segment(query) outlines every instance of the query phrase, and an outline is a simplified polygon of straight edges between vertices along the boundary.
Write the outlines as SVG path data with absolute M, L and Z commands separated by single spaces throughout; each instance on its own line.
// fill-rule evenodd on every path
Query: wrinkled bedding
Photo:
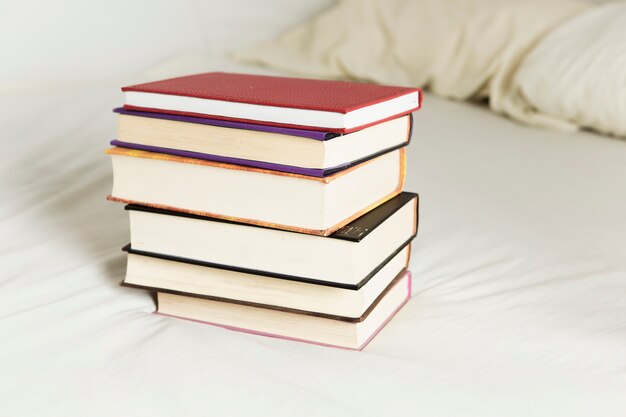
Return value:
M 587 133 L 567 135 L 520 126 L 479 107 L 425 96 L 423 109 L 416 114 L 414 136 L 408 155 L 407 189 L 421 193 L 420 231 L 411 252 L 415 290 L 413 299 L 363 352 L 344 351 L 250 335 L 155 315 L 151 294 L 118 286 L 125 273 L 125 258 L 120 249 L 129 240 L 127 218 L 122 206 L 104 200 L 111 187 L 111 166 L 103 150 L 115 133 L 115 116 L 109 111 L 121 102 L 120 82 L 2 96 L 3 110 L 0 116 L 3 149 L 0 184 L 0 416 L 204 416 L 208 415 L 259 416 L 398 415 L 503 417 L 621 415 L 626 407 L 626 220 L 626 143 Z M 252 71 L 214 57 L 213 66 Z
M 582 0 L 342 0 L 309 21 L 302 22 L 275 39 L 267 40 L 235 54 L 240 60 L 305 76 L 354 79 L 386 84 L 422 87 L 440 96 L 462 100 L 487 99 L 491 109 L 526 124 L 570 132 L 582 127 L 626 138 L 626 79 L 623 75 L 626 56 L 626 1 L 598 5 Z

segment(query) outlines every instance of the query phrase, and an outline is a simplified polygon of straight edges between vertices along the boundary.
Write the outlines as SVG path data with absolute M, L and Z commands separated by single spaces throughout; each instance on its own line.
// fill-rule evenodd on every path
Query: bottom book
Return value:
M 371 341 L 411 297 L 411 273 L 407 271 L 397 276 L 362 316 L 357 318 L 350 318 L 236 301 L 226 301 L 206 299 L 161 292 L 158 293 L 158 314 L 190 320 L 248 333 L 339 348 L 361 350 Z

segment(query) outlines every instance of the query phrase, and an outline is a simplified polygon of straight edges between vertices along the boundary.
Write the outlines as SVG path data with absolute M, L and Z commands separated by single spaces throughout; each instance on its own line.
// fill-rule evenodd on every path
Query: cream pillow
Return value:
M 277 39 L 237 53 L 238 59 L 306 76 L 353 79 L 389 84 L 427 87 L 436 94 L 457 99 L 489 97 L 491 109 L 509 114 L 525 116 L 529 108 L 512 88 L 512 79 L 519 62 L 538 40 L 560 23 L 590 7 L 587 3 L 570 0 L 343 0 L 312 20 L 293 29 Z
M 601 5 L 561 25 L 545 37 L 524 59 L 514 79 L 515 87 L 533 109 L 527 116 L 527 121 L 541 124 L 566 123 L 574 127 L 588 127 L 608 134 L 626 136 L 626 1 Z

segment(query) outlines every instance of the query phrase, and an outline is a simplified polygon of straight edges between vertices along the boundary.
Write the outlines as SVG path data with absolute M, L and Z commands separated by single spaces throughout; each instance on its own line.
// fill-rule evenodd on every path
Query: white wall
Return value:
M 86 81 L 109 79 L 137 72 L 177 55 L 193 52 L 219 52 L 252 44 L 257 41 L 271 37 L 326 7 L 333 0 L 255 0 L 182 0 L 176 1 L 154 0 L 61 0 L 53 1 L 9 0 L 0 2 L 0 48 L 2 63 L 0 67 L 0 82 L 5 85 L 12 83 Z

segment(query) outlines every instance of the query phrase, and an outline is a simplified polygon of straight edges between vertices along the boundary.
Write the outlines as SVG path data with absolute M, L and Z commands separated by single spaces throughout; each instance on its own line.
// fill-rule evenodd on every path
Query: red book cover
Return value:
M 390 119 L 408 114 L 420 108 L 421 92 L 416 88 L 387 86 L 353 82 L 212 72 L 146 83 L 122 88 L 126 95 L 125 108 L 129 109 L 252 122 L 263 124 L 346 133 L 364 128 Z M 187 99 L 182 101 L 163 96 L 174 96 Z M 355 112 L 349 120 L 345 117 Z

